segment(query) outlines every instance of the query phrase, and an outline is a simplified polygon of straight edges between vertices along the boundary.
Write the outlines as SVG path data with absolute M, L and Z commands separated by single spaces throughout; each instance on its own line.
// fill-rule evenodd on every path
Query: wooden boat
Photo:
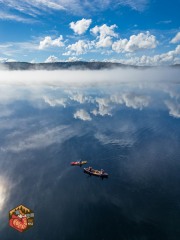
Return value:
M 93 169 L 90 167 L 86 168 L 84 168 L 84 173 L 89 174 L 91 177 L 91 175 L 103 178 L 108 178 L 108 174 L 105 172 L 103 171 L 105 170 L 97 170 Z
M 71 162 L 71 166 L 81 166 L 87 163 L 87 161 L 78 161 L 74 162 Z

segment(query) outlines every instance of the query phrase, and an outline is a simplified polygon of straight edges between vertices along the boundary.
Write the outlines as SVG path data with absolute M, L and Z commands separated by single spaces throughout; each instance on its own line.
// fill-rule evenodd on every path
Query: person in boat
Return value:
M 102 176 L 105 172 L 102 168 L 101 170 L 101 174 Z
M 87 169 L 91 172 L 92 171 L 92 167 L 90 167 Z

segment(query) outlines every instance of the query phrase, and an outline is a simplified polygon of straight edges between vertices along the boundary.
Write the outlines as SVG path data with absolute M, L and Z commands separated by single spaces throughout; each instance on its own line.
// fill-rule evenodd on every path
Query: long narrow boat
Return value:
M 88 161 L 77 161 L 75 162 L 71 162 L 71 166 L 81 166 L 88 163 L 86 162 Z
M 91 175 L 103 178 L 108 178 L 108 174 L 102 170 L 96 170 L 89 167 L 90 168 L 84 168 L 84 173 L 89 174 L 91 177 Z

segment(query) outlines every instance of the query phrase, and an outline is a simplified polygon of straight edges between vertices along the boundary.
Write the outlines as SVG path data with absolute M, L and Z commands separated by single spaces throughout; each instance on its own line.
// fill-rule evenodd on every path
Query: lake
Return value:
M 129 79 L 127 74 L 118 82 L 118 75 L 107 76 L 105 81 L 98 81 L 95 74 L 86 81 L 86 71 L 79 75 L 79 80 L 72 82 L 63 82 L 65 72 L 60 72 L 55 82 L 50 76 L 50 72 L 41 74 L 41 82 L 35 81 L 25 80 L 22 74 L 22 79 L 17 79 L 0 82 L 0 217 L 0 233 L 1 239 L 28 240 L 97 240 L 180 240 L 180 109 L 180 83 L 177 72 L 167 75 L 166 79 L 159 74 L 154 81 L 155 72 L 146 82 L 147 71 L 138 73 L 141 78 L 134 81 L 132 71 Z M 10 210 L 21 204 L 33 210 L 35 215 L 35 223 L 33 227 L 25 232 L 21 233 L 8 226 L 8 215 Z M 108 179 L 102 179 L 84 174 L 83 170 L 84 166 L 91 166 L 95 169 L 104 169 L 109 175 Z M 81 160 L 88 160 L 88 164 L 80 167 L 71 167 L 69 162 Z M 13 72 L 18 78 L 20 78 L 19 72 Z

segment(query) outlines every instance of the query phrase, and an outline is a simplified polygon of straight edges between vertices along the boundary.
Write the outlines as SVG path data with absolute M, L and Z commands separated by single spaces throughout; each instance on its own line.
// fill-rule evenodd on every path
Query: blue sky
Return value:
M 76 0 L 0 0 L 0 61 L 17 61 L 40 62 L 69 61 L 81 60 L 90 61 L 108 61 L 139 65 L 159 65 L 180 63 L 180 18 L 179 14 L 180 0 L 165 1 L 159 0 L 135 0 L 83 0 L 85 1 Z

